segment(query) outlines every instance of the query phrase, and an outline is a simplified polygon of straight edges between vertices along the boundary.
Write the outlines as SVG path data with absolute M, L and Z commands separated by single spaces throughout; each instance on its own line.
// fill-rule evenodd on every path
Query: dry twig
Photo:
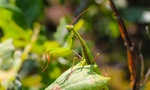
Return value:
M 117 19 L 119 25 L 119 29 L 123 40 L 124 40 L 124 43 L 127 49 L 127 56 L 128 62 L 128 66 L 130 73 L 130 78 L 131 82 L 130 85 L 132 89 L 133 90 L 137 90 L 139 87 L 139 81 L 137 77 L 137 72 L 135 62 L 136 64 L 135 60 L 136 62 L 136 52 L 134 48 L 135 48 L 133 43 L 132 43 L 130 38 L 128 34 L 123 20 L 117 10 L 112 0 L 109 0 L 109 4 L 113 12 Z

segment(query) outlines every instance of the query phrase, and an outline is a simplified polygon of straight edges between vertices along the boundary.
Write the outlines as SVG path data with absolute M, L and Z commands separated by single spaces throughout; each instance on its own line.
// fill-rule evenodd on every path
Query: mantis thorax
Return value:
M 74 26 L 72 25 L 66 25 L 66 27 L 69 32 L 73 30 L 74 28 Z

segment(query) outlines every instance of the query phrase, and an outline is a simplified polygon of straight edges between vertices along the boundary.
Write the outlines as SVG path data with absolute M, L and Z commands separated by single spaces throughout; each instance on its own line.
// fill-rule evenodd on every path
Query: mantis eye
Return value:
M 74 26 L 70 25 L 66 25 L 66 27 L 69 32 L 74 29 Z

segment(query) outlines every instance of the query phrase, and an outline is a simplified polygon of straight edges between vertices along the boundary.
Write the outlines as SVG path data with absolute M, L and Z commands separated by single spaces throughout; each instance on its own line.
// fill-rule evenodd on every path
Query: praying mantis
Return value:
M 84 13 L 92 7 L 95 5 L 93 5 L 84 11 L 71 22 L 71 24 L 67 25 L 66 24 L 66 29 L 67 29 L 70 35 L 69 38 L 69 43 L 68 47 L 55 48 L 51 49 L 47 49 L 45 53 L 45 58 L 48 62 L 46 66 L 44 67 L 43 71 L 47 68 L 49 64 L 51 59 L 53 58 L 69 56 L 71 54 L 75 53 L 73 50 L 73 42 L 75 37 L 79 40 L 82 50 L 82 61 L 77 64 L 66 71 L 59 77 L 56 79 L 54 83 L 53 83 L 44 90 L 90 90 L 108 90 L 107 84 L 110 79 L 109 77 L 105 77 L 101 75 L 98 67 L 95 62 L 95 61 L 97 58 L 98 57 L 94 58 L 91 52 L 86 43 L 80 35 L 74 28 L 73 24 L 77 19 L 78 18 Z M 76 86 L 80 85 L 79 86 L 79 87 Z M 61 7 L 60 9 L 62 10 Z M 97 55 L 99 55 L 98 53 Z M 80 78 L 77 78 L 78 77 Z
M 49 64 L 51 59 L 53 58 L 54 59 L 58 57 L 63 57 L 68 56 L 74 52 L 72 47 L 73 45 L 73 40 L 75 36 L 80 42 L 82 49 L 83 52 L 82 53 L 87 63 L 87 64 L 91 64 L 95 61 L 93 61 L 94 59 L 91 52 L 88 47 L 86 43 L 77 31 L 75 30 L 73 25 L 72 25 L 77 19 L 78 18 L 84 13 L 88 10 L 94 6 L 94 5 L 90 7 L 84 11 L 71 22 L 71 24 L 67 25 L 66 24 L 66 28 L 70 34 L 69 41 L 70 39 L 69 44 L 69 46 L 68 47 L 56 48 L 51 49 L 47 49 L 44 56 L 45 60 L 49 61 L 48 62 L 45 68 L 43 65 L 45 64 L 42 65 L 43 71 L 45 71 Z

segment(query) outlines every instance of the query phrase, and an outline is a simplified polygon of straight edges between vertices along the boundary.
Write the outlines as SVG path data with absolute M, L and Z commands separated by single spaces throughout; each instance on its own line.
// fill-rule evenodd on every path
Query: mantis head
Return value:
M 66 27 L 69 32 L 74 29 L 73 23 L 83 14 L 87 11 L 92 7 L 96 5 L 92 5 L 92 6 L 88 8 L 85 10 L 74 19 L 73 20 L 70 25 L 66 25 Z M 60 6 L 60 8 L 61 10 L 64 15 L 65 16 L 64 12 Z
M 70 32 L 74 29 L 74 26 L 72 25 L 66 25 L 66 29 Z

